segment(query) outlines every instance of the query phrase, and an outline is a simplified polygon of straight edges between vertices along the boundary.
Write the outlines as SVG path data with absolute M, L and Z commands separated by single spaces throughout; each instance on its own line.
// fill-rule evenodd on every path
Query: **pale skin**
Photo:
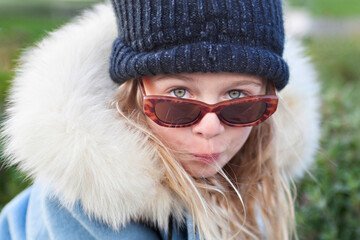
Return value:
M 221 122 L 215 113 L 207 113 L 200 122 L 190 127 L 178 128 L 169 128 L 158 125 L 149 118 L 147 120 L 153 132 L 166 144 L 175 151 L 179 153 L 177 159 L 186 171 L 191 175 L 195 177 L 210 177 L 214 175 L 232 159 L 232 158 L 243 146 L 250 134 L 252 127 L 231 127 Z M 226 100 L 252 95 L 260 95 L 265 93 L 265 82 L 259 77 L 245 74 L 235 73 L 181 73 L 183 74 L 165 75 L 157 75 L 153 77 L 147 77 L 143 79 L 144 85 L 147 95 L 160 95 L 194 99 L 200 101 L 210 104 L 214 104 Z

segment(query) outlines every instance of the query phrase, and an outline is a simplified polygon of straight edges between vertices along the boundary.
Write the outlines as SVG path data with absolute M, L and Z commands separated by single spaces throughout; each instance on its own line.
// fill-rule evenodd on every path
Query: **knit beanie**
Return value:
M 129 79 L 160 74 L 176 73 L 213 72 L 236 72 L 257 75 L 273 81 L 277 89 L 281 90 L 288 83 L 289 73 L 288 67 L 282 56 L 284 45 L 284 33 L 281 0 L 144 0 L 112 0 L 118 27 L 118 38 L 114 41 L 111 56 L 110 76 L 114 81 L 121 84 Z

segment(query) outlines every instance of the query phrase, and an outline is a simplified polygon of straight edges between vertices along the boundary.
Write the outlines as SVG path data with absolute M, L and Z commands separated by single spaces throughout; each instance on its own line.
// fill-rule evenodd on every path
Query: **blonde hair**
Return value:
M 295 235 L 293 201 L 290 189 L 290 179 L 282 173 L 276 163 L 276 152 L 275 136 L 273 127 L 274 123 L 271 118 L 253 128 L 245 144 L 229 163 L 214 176 L 206 179 L 194 178 L 189 175 L 176 160 L 176 153 L 169 148 L 156 136 L 152 133 L 142 109 L 142 97 L 139 90 L 138 81 L 133 79 L 126 82 L 118 88 L 115 101 L 117 110 L 122 118 L 126 119 L 129 125 L 140 130 L 149 137 L 149 144 L 152 144 L 158 153 L 159 159 L 164 167 L 165 173 L 164 181 L 183 201 L 195 224 L 201 238 L 206 238 L 207 240 L 218 239 L 288 239 Z

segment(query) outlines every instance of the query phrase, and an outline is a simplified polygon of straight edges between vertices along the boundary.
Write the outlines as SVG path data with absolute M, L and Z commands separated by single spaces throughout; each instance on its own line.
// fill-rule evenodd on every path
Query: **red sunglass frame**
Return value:
M 197 100 L 177 98 L 177 97 L 166 96 L 152 95 L 147 95 L 141 78 L 139 80 L 141 92 L 143 97 L 143 108 L 144 112 L 150 119 L 156 123 L 161 126 L 173 128 L 177 128 L 188 127 L 196 124 L 204 117 L 206 113 L 216 113 L 220 121 L 229 126 L 236 127 L 245 127 L 254 126 L 263 122 L 268 118 L 276 111 L 278 103 L 278 99 L 275 88 L 273 82 L 270 82 L 272 95 L 262 95 L 252 96 L 235 99 L 228 100 L 216 103 L 217 104 L 208 104 Z M 189 123 L 183 124 L 175 124 L 167 123 L 162 121 L 156 116 L 155 109 L 155 105 L 160 102 L 170 102 L 190 104 L 194 104 L 200 106 L 200 113 L 197 118 L 193 121 Z M 249 123 L 239 124 L 235 124 L 227 121 L 222 117 L 220 113 L 222 109 L 228 106 L 235 104 L 249 102 L 257 102 L 260 101 L 266 103 L 266 109 L 263 114 L 262 117 L 255 121 Z

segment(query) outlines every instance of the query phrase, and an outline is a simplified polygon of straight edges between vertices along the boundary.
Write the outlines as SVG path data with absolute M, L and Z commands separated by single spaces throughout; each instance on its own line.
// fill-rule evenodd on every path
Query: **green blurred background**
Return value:
M 322 85 L 322 130 L 321 147 L 316 157 L 316 162 L 311 170 L 313 177 L 305 176 L 298 184 L 298 193 L 296 205 L 297 219 L 297 228 L 300 239 L 322 239 L 326 240 L 331 239 L 351 240 L 360 239 L 360 166 L 357 162 L 360 158 L 360 105 L 360 36 L 359 31 L 342 35 L 334 33 L 330 36 L 328 34 L 306 35 L 301 38 L 307 49 L 307 54 L 311 56 L 319 72 L 319 79 Z M 0 0 L 0 118 L 2 119 L 7 90 L 11 84 L 18 57 L 25 48 L 32 45 L 46 36 L 47 32 L 58 28 L 82 10 L 99 1 L 61 0 L 56 1 L 26 0 Z M 351 21 L 355 19 L 360 19 L 360 0 L 289 0 L 289 6 L 305 9 L 314 19 L 331 19 L 331 21 Z M 31 183 L 20 173 L 13 168 L 6 169 L 0 166 L 0 210 L 10 200 Z

